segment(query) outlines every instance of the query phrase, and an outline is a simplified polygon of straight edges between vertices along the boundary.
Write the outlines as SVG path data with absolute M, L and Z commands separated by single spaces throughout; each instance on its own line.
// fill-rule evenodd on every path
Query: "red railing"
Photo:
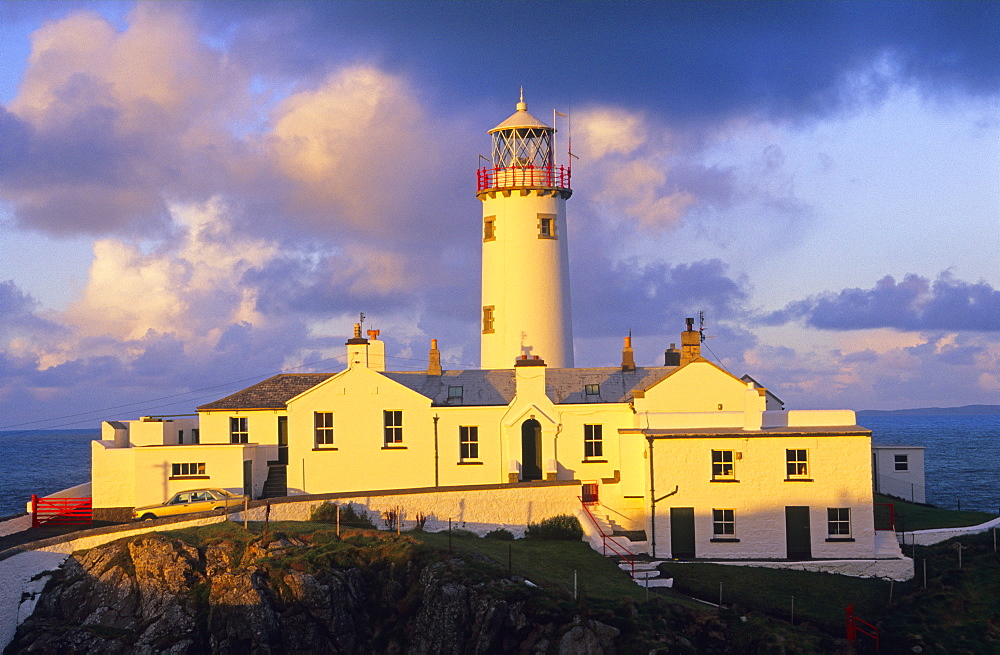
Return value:
M 853 603 L 845 609 L 847 620 L 846 630 L 848 642 L 853 645 L 857 642 L 858 636 L 858 632 L 873 639 L 876 647 L 876 652 L 879 652 L 879 632 L 878 627 L 854 615 L 854 607 Z
M 477 192 L 497 188 L 530 187 L 552 187 L 566 189 L 570 189 L 571 169 L 566 166 L 551 166 L 543 167 L 528 166 L 524 167 L 492 168 L 482 168 L 477 171 Z
M 634 580 L 635 567 L 635 554 L 631 552 L 628 548 L 616 541 L 614 537 L 606 534 L 591 512 L 587 504 L 582 497 L 578 497 L 581 501 L 582 506 L 589 517 L 592 523 L 597 529 L 602 538 L 602 542 L 604 549 L 603 555 L 607 556 L 607 550 L 610 548 L 614 554 L 620 557 L 628 563 L 630 567 L 630 575 Z
M 895 531 L 894 503 L 873 503 L 875 531 Z
M 42 525 L 69 525 L 86 524 L 92 522 L 92 498 L 40 498 L 36 495 L 32 495 L 32 527 L 36 528 Z

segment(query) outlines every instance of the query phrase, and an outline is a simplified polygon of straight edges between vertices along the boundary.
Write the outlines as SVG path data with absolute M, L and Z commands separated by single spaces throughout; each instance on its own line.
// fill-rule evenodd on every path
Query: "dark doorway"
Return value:
M 811 543 L 809 517 L 809 506 L 786 506 L 785 510 L 787 555 L 787 559 L 811 559 Z
M 542 455 L 541 425 L 536 419 L 529 419 L 522 424 L 522 455 L 521 480 L 525 481 L 538 480 L 542 479 L 541 459 Z
M 245 460 L 243 463 L 243 484 L 244 494 L 252 499 L 253 497 L 253 460 Z
M 288 464 L 288 416 L 279 416 L 277 426 L 278 448 L 278 463 L 286 465 Z
M 671 507 L 670 512 L 671 556 L 676 559 L 689 559 L 696 557 L 695 541 L 694 509 L 689 507 Z

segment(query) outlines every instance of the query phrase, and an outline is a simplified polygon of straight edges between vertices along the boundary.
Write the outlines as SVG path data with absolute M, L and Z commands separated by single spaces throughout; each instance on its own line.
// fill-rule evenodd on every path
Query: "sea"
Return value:
M 943 508 L 1000 512 L 1000 415 L 888 415 L 858 415 L 858 423 L 872 430 L 874 444 L 925 446 L 926 501 Z M 88 481 L 90 476 L 90 441 L 100 437 L 100 431 L 83 429 L 0 432 L 0 441 L 4 454 L 0 468 L 0 517 L 22 512 L 33 493 L 42 496 Z

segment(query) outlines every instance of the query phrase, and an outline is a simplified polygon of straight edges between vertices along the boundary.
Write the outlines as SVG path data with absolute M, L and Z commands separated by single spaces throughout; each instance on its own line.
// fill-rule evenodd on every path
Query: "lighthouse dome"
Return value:
M 517 111 L 497 126 L 489 131 L 490 134 L 503 130 L 522 128 L 539 128 L 552 131 L 551 127 L 528 112 L 525 103 L 522 99 L 516 106 Z

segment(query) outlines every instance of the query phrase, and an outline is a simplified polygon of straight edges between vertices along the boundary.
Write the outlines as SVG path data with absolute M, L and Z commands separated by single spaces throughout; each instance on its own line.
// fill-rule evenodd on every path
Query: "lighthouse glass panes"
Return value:
M 493 164 L 495 168 L 550 168 L 552 164 L 551 143 L 551 130 L 539 128 L 515 128 L 497 131 L 493 135 Z

